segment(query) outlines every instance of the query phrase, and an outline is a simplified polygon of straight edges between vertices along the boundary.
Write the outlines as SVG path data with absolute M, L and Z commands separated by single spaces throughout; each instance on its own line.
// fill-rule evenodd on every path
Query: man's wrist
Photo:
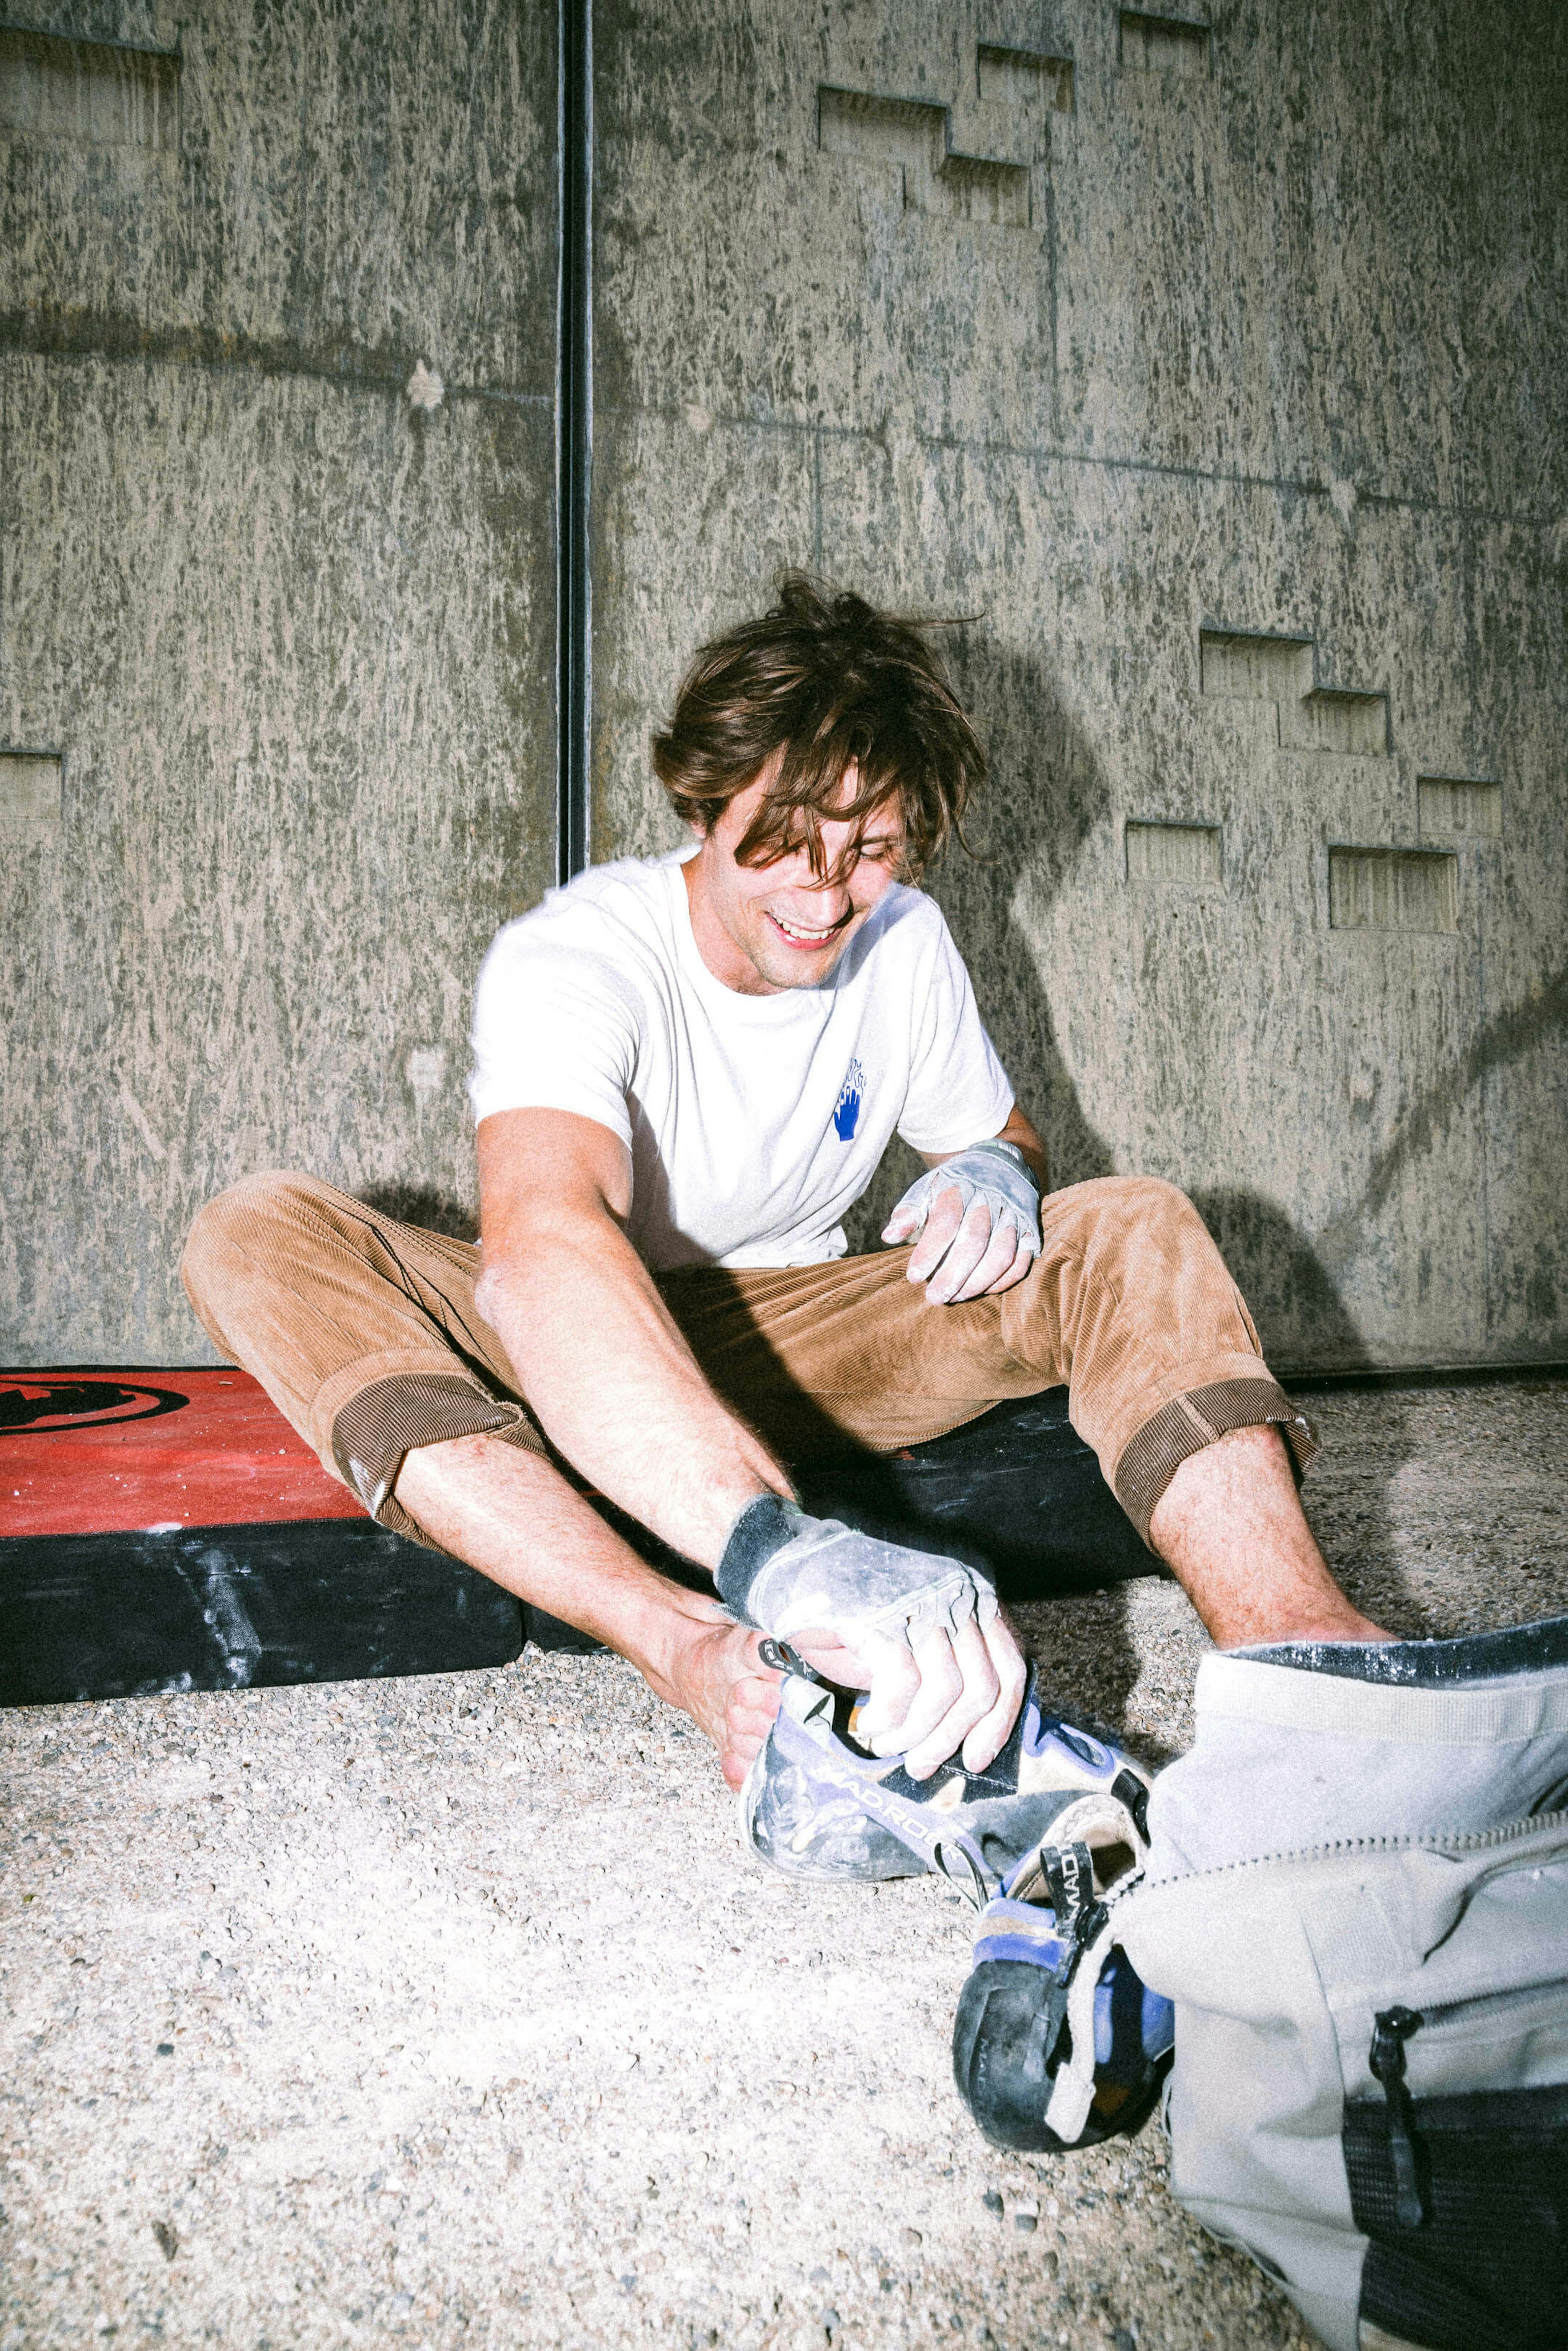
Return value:
M 752 1584 L 765 1563 L 797 1535 L 805 1518 L 799 1505 L 770 1491 L 756 1495 L 742 1510 L 733 1524 L 715 1573 L 715 1583 L 725 1604 L 742 1622 L 756 1623 L 747 1605 Z
M 1026 1175 L 1031 1183 L 1037 1180 L 1025 1155 L 1019 1146 L 1000 1137 L 986 1139 L 967 1148 L 967 1154 L 982 1153 L 994 1154 L 1003 1156 L 1013 1165 Z

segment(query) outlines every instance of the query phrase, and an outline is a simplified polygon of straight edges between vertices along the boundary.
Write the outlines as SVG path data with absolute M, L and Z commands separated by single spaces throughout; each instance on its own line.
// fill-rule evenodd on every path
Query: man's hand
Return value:
M 1006 1290 L 1023 1279 L 1040 1249 L 1040 1188 L 1019 1146 L 998 1138 L 981 1143 L 944 1160 L 912 1185 L 895 1207 L 881 1238 L 889 1245 L 918 1239 L 906 1270 L 910 1281 L 925 1283 L 927 1298 L 934 1303 L 957 1302 Z
M 924 1778 L 961 1747 L 966 1769 L 983 1771 L 1005 1744 L 1022 1700 L 1024 1663 L 987 1578 L 955 1560 L 879 1541 L 832 1520 L 816 1520 L 774 1496 L 762 1496 L 740 1515 L 721 1561 L 716 1580 L 727 1603 L 779 1639 L 790 1641 L 821 1671 L 871 1690 L 862 1734 L 874 1754 L 904 1753 L 911 1777 Z

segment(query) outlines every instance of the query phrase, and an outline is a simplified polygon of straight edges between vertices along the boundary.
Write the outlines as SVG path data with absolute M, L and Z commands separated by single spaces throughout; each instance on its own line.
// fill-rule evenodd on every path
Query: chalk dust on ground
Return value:
M 528 1656 L 512 1668 L 468 1676 L 13 1711 L 0 1717 L 6 1805 L 0 1890 L 5 2049 L 0 2078 L 0 2351 L 58 2345 L 275 2346 L 712 2346 L 845 2351 L 908 2345 L 1249 2346 L 1310 2340 L 1276 2289 L 1173 2205 L 1161 2130 L 1058 2161 L 1006 2158 L 979 2139 L 951 2086 L 948 2031 L 967 1960 L 970 1912 L 934 1880 L 869 1889 L 794 1889 L 748 1860 L 709 1749 L 616 1658 Z M 1444 1634 L 1568 1612 L 1568 1538 L 1562 1504 L 1568 1383 L 1329 1395 L 1312 1402 L 1327 1447 L 1307 1492 L 1323 1546 L 1358 1598 L 1397 1630 Z M 1050 1690 L 1113 1723 L 1154 1763 L 1181 1750 L 1203 1635 L 1177 1589 L 1153 1582 L 1023 1614 Z

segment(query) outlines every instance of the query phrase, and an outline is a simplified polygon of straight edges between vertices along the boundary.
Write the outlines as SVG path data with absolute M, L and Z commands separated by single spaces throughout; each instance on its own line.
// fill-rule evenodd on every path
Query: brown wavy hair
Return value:
M 825 875 L 821 828 L 823 818 L 862 820 L 892 798 L 901 808 L 904 831 L 901 874 L 916 882 L 954 836 L 963 843 L 964 811 L 986 772 L 986 755 L 928 635 L 951 622 L 883 612 L 852 592 L 832 590 L 797 570 L 779 574 L 775 607 L 702 646 L 681 682 L 671 722 L 652 737 L 653 767 L 678 815 L 706 831 L 779 752 L 783 753 L 761 805 L 735 852 L 741 864 L 766 865 L 804 840 L 818 879 Z M 858 766 L 858 786 L 852 801 L 835 804 L 850 763 Z

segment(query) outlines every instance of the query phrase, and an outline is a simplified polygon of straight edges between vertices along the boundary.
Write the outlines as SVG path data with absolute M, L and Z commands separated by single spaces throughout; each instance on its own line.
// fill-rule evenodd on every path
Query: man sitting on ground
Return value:
M 1112 1177 L 1047 1195 L 1045 1153 L 993 1050 L 943 915 L 917 882 L 958 827 L 985 758 L 921 626 L 788 576 L 777 608 L 702 650 L 653 749 L 656 772 L 695 841 L 674 855 L 596 867 L 499 933 L 479 978 L 474 1031 L 481 1245 L 401 1226 L 311 1177 L 261 1174 L 236 1184 L 199 1217 L 183 1262 L 187 1291 L 216 1347 L 244 1365 L 382 1523 L 441 1546 L 528 1601 L 610 1645 L 712 1739 L 733 1786 L 766 1741 L 779 1692 L 758 1628 L 787 1640 L 829 1681 L 871 1691 L 856 1735 L 921 1781 L 954 1754 L 978 1773 L 1007 1742 L 1025 1688 L 1021 1656 L 986 1579 L 956 1562 L 811 1520 L 795 1505 L 789 1467 L 837 1446 L 891 1453 L 956 1427 L 1000 1402 L 1068 1384 L 1071 1416 L 1138 1532 L 1176 1574 L 1217 1644 L 1382 1637 L 1335 1586 L 1297 1502 L 1312 1434 L 1268 1372 L 1248 1310 L 1192 1205 L 1163 1181 Z M 842 1224 L 896 1131 L 927 1163 L 870 1257 L 847 1257 Z M 585 1484 L 716 1579 L 715 1599 L 647 1566 L 584 1496 Z

